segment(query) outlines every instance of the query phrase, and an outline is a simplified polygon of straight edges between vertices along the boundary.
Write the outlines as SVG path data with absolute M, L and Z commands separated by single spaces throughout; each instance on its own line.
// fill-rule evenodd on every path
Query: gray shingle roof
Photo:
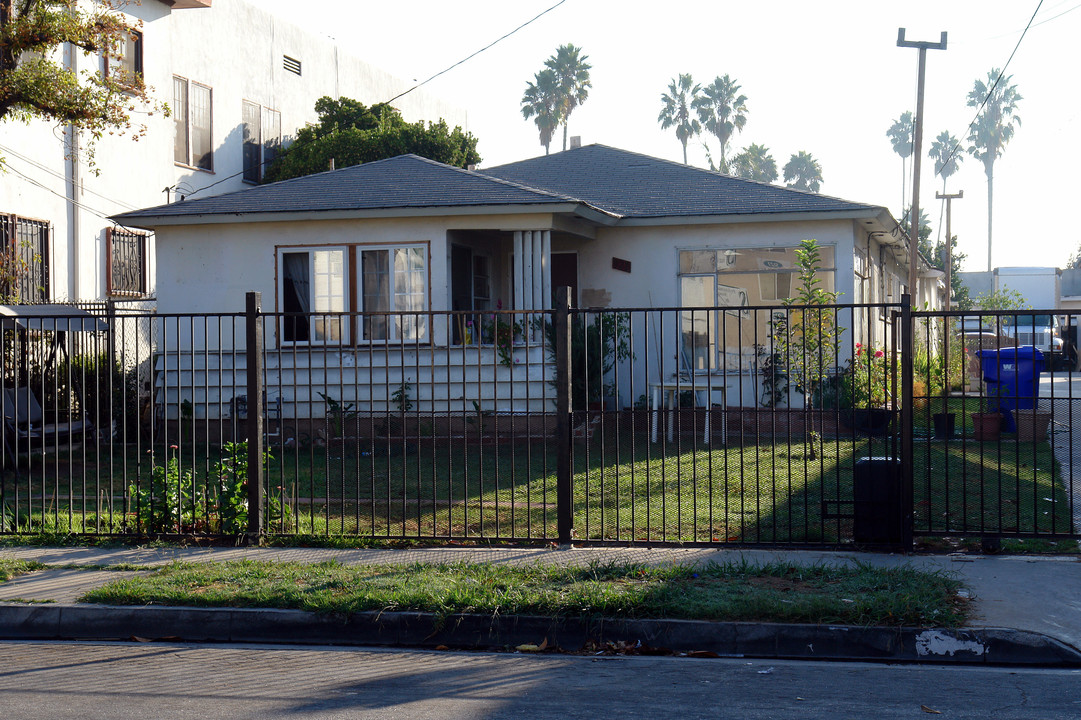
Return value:
M 589 207 L 620 218 L 639 219 L 651 218 L 798 213 L 852 213 L 881 209 L 873 206 L 747 180 L 601 145 L 590 146 L 473 172 L 449 166 L 414 155 L 405 155 L 215 196 L 200 198 L 114 215 L 118 222 L 138 225 L 140 220 L 205 216 L 336 211 L 417 210 L 422 209 L 522 205 L 552 206 L 569 203 Z
M 615 148 L 595 144 L 555 154 L 481 170 L 485 174 L 540 189 L 575 197 L 607 212 L 630 218 L 715 215 L 737 215 L 798 212 L 846 212 L 879 209 L 873 206 L 747 180 Z
M 133 222 L 143 218 L 184 217 L 204 215 L 400 209 L 500 205 L 537 205 L 562 204 L 576 200 L 542 190 L 522 187 L 514 183 L 449 166 L 414 155 L 405 155 L 397 157 L 209 197 L 195 199 L 124 213 L 114 217 L 120 222 Z

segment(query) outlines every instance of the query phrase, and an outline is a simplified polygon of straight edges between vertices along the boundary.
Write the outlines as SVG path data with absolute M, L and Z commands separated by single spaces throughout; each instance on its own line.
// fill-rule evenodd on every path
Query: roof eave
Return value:
M 608 225 L 614 224 L 618 218 L 586 205 L 575 203 L 531 203 L 508 205 L 463 205 L 408 208 L 383 208 L 340 210 L 285 212 L 245 212 L 169 215 L 141 215 L 131 216 L 126 213 L 111 216 L 110 219 L 124 226 L 152 230 L 162 227 L 193 225 L 231 224 L 241 222 L 288 222 L 361 219 L 485 215 L 498 216 L 543 213 L 549 214 L 564 213 L 576 215 L 590 221 Z
M 697 225 L 722 224 L 762 223 L 783 221 L 830 220 L 849 220 L 869 218 L 878 218 L 882 209 L 873 207 L 848 210 L 826 211 L 798 211 L 786 212 L 715 214 L 707 215 L 682 215 L 647 217 L 626 217 L 617 222 L 621 226 Z

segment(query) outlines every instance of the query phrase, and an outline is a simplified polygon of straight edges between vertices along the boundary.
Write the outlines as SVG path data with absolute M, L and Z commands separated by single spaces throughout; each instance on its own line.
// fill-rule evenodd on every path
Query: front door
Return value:
M 577 252 L 552 252 L 551 257 L 551 286 L 553 294 L 551 307 L 555 307 L 555 293 L 557 288 L 565 286 L 572 288 L 571 301 L 572 307 L 578 307 L 578 271 Z

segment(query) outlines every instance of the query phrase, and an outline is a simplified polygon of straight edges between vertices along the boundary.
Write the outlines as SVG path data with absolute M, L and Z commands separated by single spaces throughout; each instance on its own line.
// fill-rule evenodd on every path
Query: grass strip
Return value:
M 119 580 L 87 593 L 81 600 L 94 603 L 277 608 L 343 614 L 364 611 L 422 611 L 444 616 L 456 613 L 511 614 L 572 617 L 656 618 L 793 623 L 956 627 L 966 622 L 968 603 L 957 596 L 961 583 L 946 574 L 920 571 L 908 567 L 880 568 L 860 564 L 853 566 L 731 563 L 657 568 L 634 564 L 594 564 L 587 567 L 511 566 L 488 564 L 458 564 L 394 566 L 346 566 L 334 561 L 314 564 L 241 561 L 211 564 L 176 562 L 147 575 Z
M 43 569 L 45 566 L 39 562 L 16 559 L 0 558 L 0 582 L 8 581 L 17 576 L 25 574 L 36 570 Z

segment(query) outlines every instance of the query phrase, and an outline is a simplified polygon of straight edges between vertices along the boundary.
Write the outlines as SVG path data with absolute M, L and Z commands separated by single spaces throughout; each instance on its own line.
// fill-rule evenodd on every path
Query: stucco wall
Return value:
M 283 135 L 288 139 L 297 128 L 315 119 L 314 103 L 320 96 L 349 96 L 368 104 L 387 100 L 410 86 L 343 50 L 328 38 L 304 32 L 244 0 L 216 0 L 210 9 L 172 10 L 157 0 L 144 0 L 124 7 L 133 24 L 141 20 L 144 39 L 144 76 L 154 98 L 172 104 L 172 76 L 177 75 L 212 88 L 214 172 L 186 168 L 173 163 L 174 121 L 159 114 L 134 118 L 148 123 L 147 135 L 134 143 L 130 137 L 106 136 L 97 144 L 95 172 L 82 160 L 74 171 L 65 156 L 64 128 L 38 121 L 27 124 L 7 121 L 0 125 L 0 144 L 14 152 L 1 151 L 10 170 L 0 182 L 0 212 L 46 220 L 53 226 L 50 254 L 52 299 L 93 299 L 105 296 L 105 228 L 110 226 L 107 215 L 162 204 L 179 194 L 204 196 L 243 188 L 241 121 L 243 99 L 280 111 Z M 407 120 L 445 118 L 451 126 L 468 124 L 465 111 L 420 90 L 394 101 Z M 101 58 L 78 54 L 74 60 L 81 71 L 101 68 Z M 284 53 L 302 61 L 302 76 L 285 71 L 282 61 Z M 153 239 L 149 245 L 151 290 L 155 274 Z M 69 203 L 73 187 L 75 204 Z M 163 189 L 176 187 L 170 195 Z

